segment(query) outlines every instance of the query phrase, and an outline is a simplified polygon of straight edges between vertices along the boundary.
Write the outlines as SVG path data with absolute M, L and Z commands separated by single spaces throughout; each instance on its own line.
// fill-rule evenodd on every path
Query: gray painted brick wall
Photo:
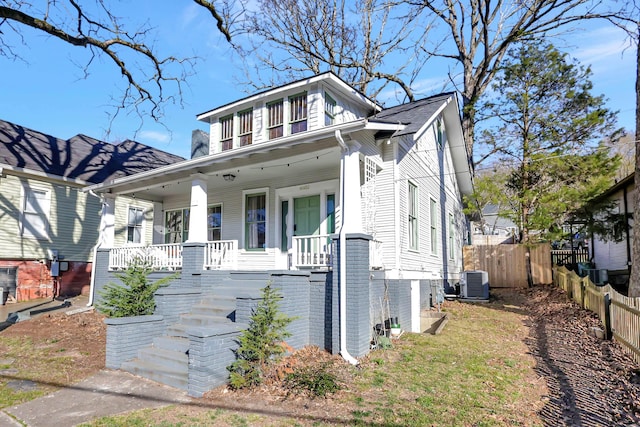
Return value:
M 271 271 L 271 280 L 273 288 L 278 289 L 282 297 L 278 307 L 282 313 L 294 319 L 289 325 L 287 329 L 291 336 L 287 339 L 287 343 L 296 350 L 309 344 L 310 306 L 310 282 L 309 284 L 310 273 L 306 271 Z
M 119 369 L 122 363 L 136 357 L 138 350 L 151 344 L 154 338 L 162 335 L 165 329 L 163 317 L 158 315 L 145 316 L 118 318 L 107 318 L 104 321 L 107 326 L 106 341 L 106 367 L 112 369 Z
M 236 325 L 229 325 L 228 327 L 218 328 L 215 332 L 196 328 L 188 330 L 189 338 L 189 366 L 188 395 L 201 398 L 205 392 L 228 382 L 229 374 L 227 367 L 236 360 L 235 351 L 238 347 L 237 339 L 240 333 Z

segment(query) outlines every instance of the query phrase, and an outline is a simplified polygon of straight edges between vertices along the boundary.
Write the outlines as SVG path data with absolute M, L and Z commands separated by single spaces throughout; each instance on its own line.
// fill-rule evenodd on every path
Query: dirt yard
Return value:
M 513 401 L 513 412 L 523 414 L 524 425 L 567 426 L 640 425 L 640 373 L 638 367 L 617 343 L 599 340 L 588 333 L 589 328 L 600 325 L 596 317 L 568 301 L 562 291 L 550 286 L 540 286 L 524 291 L 493 290 L 490 306 L 500 310 L 522 313 L 525 322 L 521 332 L 512 338 L 523 342 L 524 353 L 513 357 L 534 358 L 533 371 L 529 375 L 532 384 L 527 384 L 536 400 L 534 404 L 526 398 Z M 35 348 L 46 348 L 50 354 L 63 354 L 73 360 L 62 375 L 48 377 L 42 360 L 35 357 L 23 357 L 18 369 L 39 372 L 51 386 L 70 384 L 81 380 L 104 367 L 105 345 L 105 328 L 101 315 L 91 312 L 70 316 L 60 313 L 46 315 L 13 325 L 0 333 L 0 354 L 3 350 L 3 340 L 29 339 Z M 244 412 L 285 415 L 301 419 L 312 419 L 343 424 L 357 409 L 357 399 L 346 399 L 345 394 L 379 393 L 379 390 L 346 390 L 327 400 L 310 399 L 301 395 L 291 395 L 276 382 L 270 382 L 259 390 L 234 392 L 223 388 L 212 391 L 194 407 L 207 407 L 214 402 L 217 408 Z M 305 349 L 280 368 L 282 374 L 297 366 L 318 364 L 333 365 L 344 383 L 349 383 L 350 371 L 339 358 L 311 349 Z M 369 358 L 362 364 L 365 370 L 368 364 L 381 362 Z M 473 315 L 474 305 L 462 309 Z M 445 302 L 444 309 L 454 304 L 459 302 Z M 497 425 L 502 425 L 498 414 Z

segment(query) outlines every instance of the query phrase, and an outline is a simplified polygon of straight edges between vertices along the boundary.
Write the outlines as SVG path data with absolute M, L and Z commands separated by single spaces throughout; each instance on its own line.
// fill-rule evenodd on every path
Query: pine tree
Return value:
M 116 276 L 123 284 L 116 284 L 112 282 L 106 285 L 100 293 L 101 301 L 96 305 L 99 311 L 110 317 L 123 317 L 147 315 L 153 314 L 156 306 L 154 298 L 154 294 L 160 287 L 165 286 L 172 280 L 177 277 L 177 273 L 152 282 L 148 277 L 152 270 L 148 264 L 137 258 L 129 264 L 125 272 L 116 274 Z
M 285 353 L 284 340 L 292 334 L 285 329 L 295 319 L 287 316 L 280 312 L 278 302 L 281 298 L 279 292 L 268 283 L 262 290 L 262 299 L 254 310 L 248 327 L 238 338 L 239 346 L 235 353 L 237 360 L 226 368 L 230 371 L 230 386 L 236 389 L 254 386 L 262 382 L 269 366 L 280 358 Z

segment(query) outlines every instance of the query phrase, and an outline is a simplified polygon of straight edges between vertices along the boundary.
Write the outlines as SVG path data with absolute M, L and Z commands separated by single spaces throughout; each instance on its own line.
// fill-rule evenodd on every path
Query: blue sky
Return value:
M 174 105 L 167 108 L 164 127 L 148 119 L 141 124 L 137 116 L 120 114 L 111 125 L 107 113 L 114 113 L 110 99 L 117 96 L 124 83 L 118 70 L 104 59 L 93 64 L 88 77 L 84 78 L 81 66 L 89 57 L 85 49 L 72 47 L 54 38 L 29 30 L 23 32 L 24 44 L 14 36 L 11 42 L 23 59 L 15 61 L 0 56 L 0 118 L 41 132 L 65 139 L 77 134 L 84 134 L 111 142 L 132 139 L 185 157 L 189 156 L 192 129 L 207 129 L 205 124 L 196 121 L 195 115 L 247 95 L 244 88 L 237 83 L 242 74 L 239 62 L 215 28 L 212 20 L 203 9 L 187 2 L 162 2 L 162 8 L 157 7 L 158 2 L 139 0 L 124 3 L 128 16 L 146 16 L 157 29 L 156 44 L 163 52 L 200 57 L 188 87 L 184 88 L 184 106 Z M 592 24 L 566 37 L 562 46 L 571 56 L 592 67 L 594 87 L 593 94 L 605 94 L 610 109 L 619 111 L 619 125 L 633 131 L 635 120 L 635 46 L 630 46 L 622 31 L 604 23 Z M 420 96 L 427 96 L 444 90 L 447 79 L 444 68 L 426 66 L 418 84 Z M 394 105 L 393 94 L 389 92 L 387 105 Z

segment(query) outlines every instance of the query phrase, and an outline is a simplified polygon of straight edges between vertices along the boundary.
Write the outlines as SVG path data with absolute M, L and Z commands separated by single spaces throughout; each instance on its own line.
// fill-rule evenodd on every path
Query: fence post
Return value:
M 581 308 L 585 309 L 585 295 L 586 287 L 585 280 L 583 279 L 580 280 L 581 296 Z
M 611 298 L 608 292 L 604 294 L 604 308 L 605 338 L 610 341 L 612 338 L 611 313 L 610 311 L 611 309 Z

